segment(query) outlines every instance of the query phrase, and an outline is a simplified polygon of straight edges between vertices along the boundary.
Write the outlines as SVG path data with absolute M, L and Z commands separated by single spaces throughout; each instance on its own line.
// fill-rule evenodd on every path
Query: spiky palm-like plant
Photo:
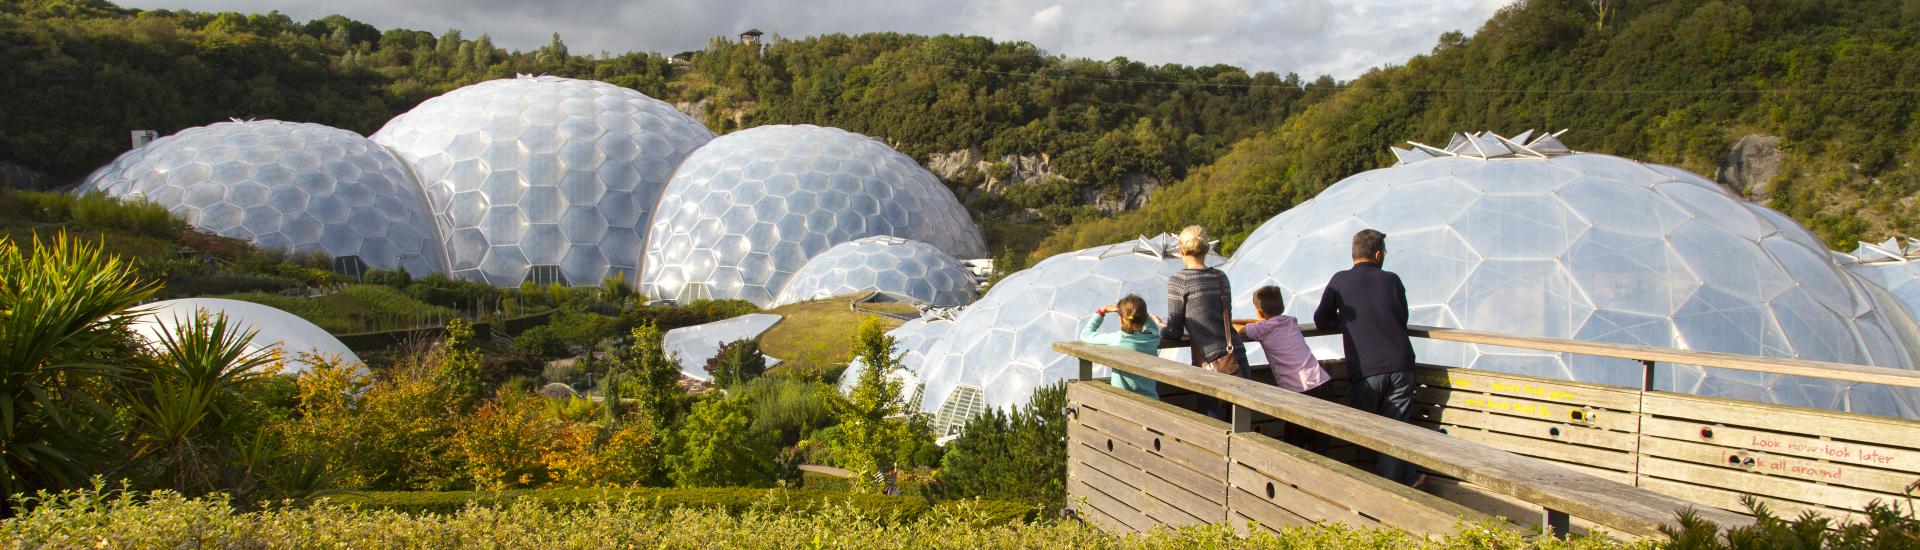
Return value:
M 222 456 L 229 450 L 224 429 L 244 386 L 263 374 L 261 369 L 277 362 L 276 354 L 269 349 L 247 350 L 257 331 L 247 329 L 223 315 L 200 312 L 191 319 L 177 319 L 160 332 L 147 357 L 134 363 L 125 397 L 134 423 L 128 437 L 133 451 L 132 461 L 158 467 L 178 491 L 210 490 L 221 485 L 220 467 L 227 462 Z
M 131 265 L 91 244 L 73 240 L 62 233 L 43 243 L 37 236 L 31 247 L 22 247 L 9 238 L 0 237 L 0 454 L 0 492 L 16 496 L 36 490 L 77 487 L 83 484 L 113 438 L 112 411 L 105 398 L 110 380 L 126 372 L 125 359 L 135 354 L 127 330 L 131 311 L 159 287 L 137 278 Z M 0 502 L 0 515 L 13 504 Z

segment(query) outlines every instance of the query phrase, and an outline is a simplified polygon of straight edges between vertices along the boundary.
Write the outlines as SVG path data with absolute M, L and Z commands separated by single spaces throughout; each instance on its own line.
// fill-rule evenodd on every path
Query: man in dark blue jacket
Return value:
M 1342 331 L 1352 407 L 1402 421 L 1408 420 L 1416 385 L 1413 371 L 1415 356 L 1407 333 L 1408 309 L 1405 288 L 1397 275 L 1381 268 L 1386 252 L 1384 233 L 1366 228 L 1354 235 L 1352 247 L 1353 267 L 1335 274 L 1328 283 L 1313 318 L 1318 328 Z M 1375 469 L 1376 474 L 1403 484 L 1414 485 L 1419 474 L 1411 465 L 1390 456 L 1379 455 Z

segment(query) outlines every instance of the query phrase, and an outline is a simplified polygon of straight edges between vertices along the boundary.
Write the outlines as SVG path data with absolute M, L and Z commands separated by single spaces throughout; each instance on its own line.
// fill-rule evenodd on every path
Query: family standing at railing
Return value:
M 1123 347 L 1147 354 L 1157 353 L 1161 339 L 1189 341 L 1192 364 L 1226 375 L 1248 377 L 1251 371 L 1243 344 L 1248 340 L 1260 342 L 1277 386 L 1330 401 L 1329 376 L 1313 355 L 1295 318 L 1284 314 L 1285 302 L 1281 289 L 1269 286 L 1255 290 L 1252 301 L 1259 320 L 1237 322 L 1231 318 L 1231 284 L 1224 273 L 1203 263 L 1211 246 L 1201 226 L 1188 226 L 1178 236 L 1178 247 L 1184 268 L 1169 279 L 1167 287 L 1168 315 L 1162 324 L 1147 313 L 1144 299 L 1130 293 L 1114 305 L 1099 308 L 1083 327 L 1082 341 Z M 1396 274 L 1381 268 L 1386 252 L 1384 233 L 1367 228 L 1353 237 L 1353 267 L 1335 274 L 1328 283 L 1313 318 L 1318 327 L 1343 333 L 1351 406 L 1401 421 L 1408 421 L 1415 388 L 1413 351 L 1407 329 L 1408 309 L 1404 286 Z M 1411 465 L 1390 456 L 1377 455 L 1375 473 L 1403 484 L 1417 484 L 1418 474 Z M 1157 400 L 1159 391 L 1155 381 L 1115 370 L 1111 384 Z M 1317 452 L 1326 450 L 1325 436 L 1290 426 L 1284 440 Z M 1201 394 L 1198 408 L 1216 419 L 1229 420 L 1231 405 Z M 1118 313 L 1122 324 L 1119 332 L 1099 332 L 1106 313 Z

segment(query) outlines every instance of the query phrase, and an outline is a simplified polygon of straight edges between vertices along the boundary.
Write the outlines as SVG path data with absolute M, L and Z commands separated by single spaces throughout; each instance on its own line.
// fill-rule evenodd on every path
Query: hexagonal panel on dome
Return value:
M 1274 217 L 1249 236 L 1224 269 L 1234 281 L 1236 316 L 1251 317 L 1250 295 L 1259 286 L 1274 283 L 1289 293 L 1288 312 L 1309 319 L 1328 278 L 1350 265 L 1351 235 L 1360 228 L 1382 228 L 1388 233 L 1387 269 L 1398 272 L 1407 287 L 1410 310 L 1438 325 L 1486 331 L 1913 368 L 1909 350 L 1920 340 L 1911 318 L 1871 292 L 1831 258 L 1812 235 L 1786 217 L 1723 192 L 1682 170 L 1598 154 L 1575 153 L 1556 147 L 1467 154 L 1428 148 L 1400 151 L 1401 164 L 1345 178 L 1307 202 Z M 1863 392 L 1836 383 L 1807 379 L 1746 377 L 1726 371 L 1677 366 L 1664 369 L 1655 387 L 1707 394 L 1753 396 L 1793 405 L 1826 406 L 1841 402 L 1856 410 L 1898 410 L 1920 415 L 1914 392 Z M 1429 342 L 1419 348 L 1424 361 L 1616 384 L 1638 382 L 1637 366 L 1612 360 L 1533 354 Z M 1849 268 L 1920 297 L 1920 269 L 1862 265 Z M 1341 356 L 1337 338 L 1309 340 L 1320 358 Z
M 765 307 L 775 301 L 784 285 L 807 261 L 838 244 L 870 236 L 890 236 L 924 242 L 948 254 L 964 258 L 982 257 L 986 251 L 977 226 L 944 185 L 910 158 L 871 138 L 837 129 L 802 125 L 756 127 L 717 138 L 682 161 L 661 199 L 648 239 L 643 293 L 656 297 L 678 297 L 689 284 L 712 290 L 715 297 L 743 299 Z M 771 262 L 749 262 L 750 257 L 770 258 Z M 736 286 L 729 284 L 735 275 L 743 282 Z
M 705 127 L 667 104 L 633 90 L 602 82 L 545 76 L 523 77 L 480 82 L 430 99 L 390 122 L 371 137 L 414 166 L 436 219 L 446 237 L 454 275 L 499 286 L 518 286 L 532 265 L 557 266 L 568 284 L 592 286 L 614 271 L 626 272 L 630 281 L 640 280 L 640 247 L 653 216 L 652 210 L 676 163 L 714 137 Z M 477 237 L 455 244 L 456 236 L 477 228 Z M 597 247 L 598 253 L 573 254 L 573 247 Z M 557 224 L 557 232 L 539 228 L 539 224 Z
M 987 294 L 954 317 L 946 337 L 901 350 L 926 356 L 919 373 L 926 385 L 921 409 L 936 412 L 957 386 L 983 387 L 987 405 L 1005 408 L 1025 403 L 1037 387 L 1067 379 L 1076 373 L 1077 362 L 1050 349 L 1052 342 L 1077 339 L 1081 324 L 1099 306 L 1112 304 L 1127 293 L 1142 296 L 1153 314 L 1165 317 L 1167 279 L 1183 267 L 1177 255 L 1167 252 L 1174 237 L 1165 234 L 1155 238 L 1093 248 L 1053 256 L 1028 269 L 1010 275 L 989 289 Z M 1214 256 L 1208 264 L 1217 264 L 1225 259 Z M 1111 321 L 1104 329 L 1118 330 Z
M 792 276 L 770 307 L 859 292 L 882 292 L 920 305 L 935 306 L 963 305 L 977 297 L 973 277 L 956 259 L 928 244 L 889 236 L 874 236 L 839 244 L 809 261 Z M 745 264 L 749 272 L 768 272 L 766 264 L 749 257 Z
M 365 265 L 380 269 L 405 268 L 416 276 L 447 271 L 445 253 L 422 194 L 408 167 L 381 146 L 353 132 L 316 124 L 264 120 L 225 122 L 187 129 L 126 153 L 96 171 L 75 189 L 75 193 L 101 192 L 122 199 L 144 199 L 161 205 L 202 231 L 250 241 L 257 246 L 299 253 L 322 253 L 332 257 L 359 256 Z

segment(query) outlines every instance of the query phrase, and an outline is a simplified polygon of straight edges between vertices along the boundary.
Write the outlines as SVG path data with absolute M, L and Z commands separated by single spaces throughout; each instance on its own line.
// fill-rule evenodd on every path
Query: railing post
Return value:
M 1543 508 L 1542 527 L 1546 534 L 1558 538 L 1566 538 L 1570 529 L 1570 518 L 1567 513 L 1550 508 Z
M 1078 376 L 1077 380 L 1084 381 L 1093 379 L 1093 368 L 1094 364 L 1091 360 L 1080 358 L 1078 361 Z
M 1656 362 L 1652 360 L 1641 360 L 1643 369 L 1641 380 L 1641 391 L 1652 391 L 1655 383 L 1656 367 Z
M 1231 404 L 1231 431 L 1234 433 L 1243 433 L 1252 431 L 1251 424 L 1254 411 L 1238 404 Z

